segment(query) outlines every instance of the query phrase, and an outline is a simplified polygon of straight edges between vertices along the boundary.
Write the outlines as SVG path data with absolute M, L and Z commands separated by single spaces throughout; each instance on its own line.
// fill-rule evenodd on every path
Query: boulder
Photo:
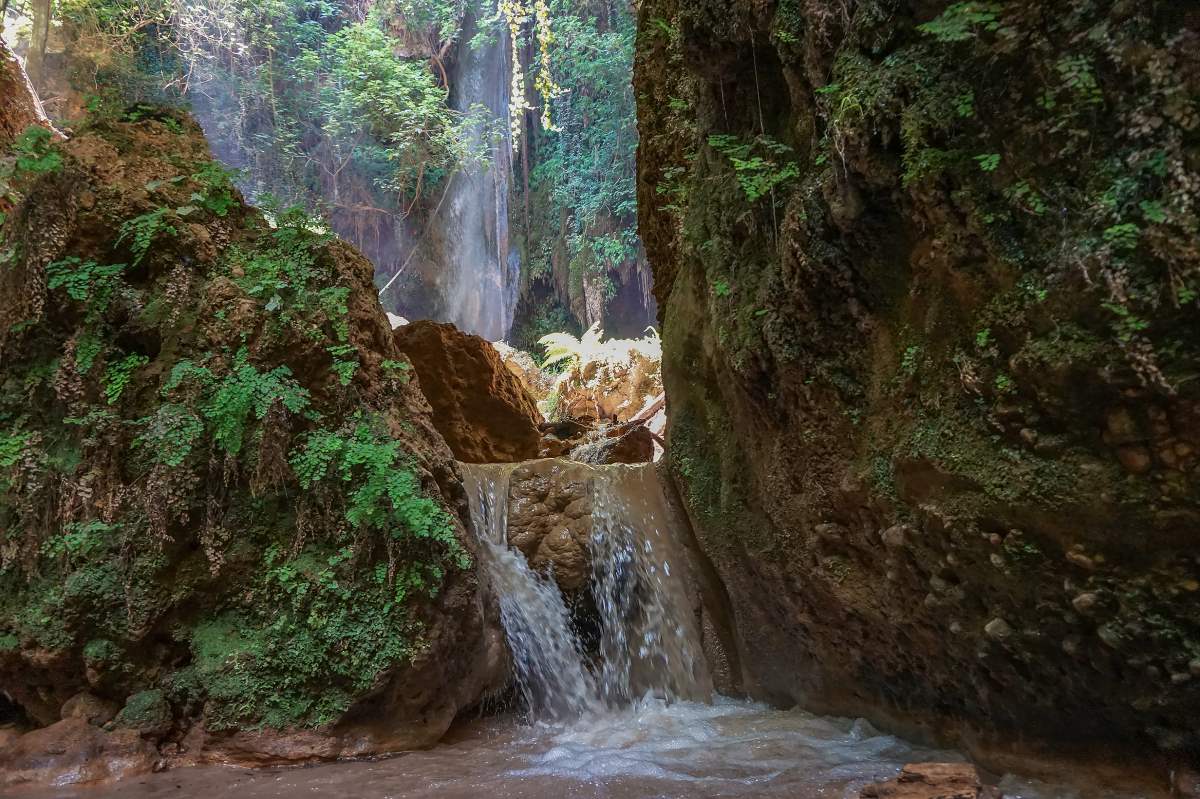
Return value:
M 61 709 L 61 715 L 62 719 L 81 718 L 91 724 L 98 726 L 103 726 L 113 719 L 117 714 L 118 708 L 114 702 L 96 696 L 88 692 L 80 692 L 73 696 L 64 703 Z
M 53 785 L 57 786 L 103 782 L 142 775 L 154 771 L 160 759 L 157 750 L 135 730 L 128 729 L 106 732 L 94 726 L 83 717 L 71 717 L 21 736 L 6 748 L 0 749 L 0 788 L 11 788 L 24 785 Z
M 552 573 L 560 588 L 568 594 L 586 586 L 590 572 L 590 559 L 588 555 L 588 537 L 591 531 L 591 506 L 588 487 L 590 475 L 587 469 L 562 460 L 540 460 L 520 465 L 511 475 L 508 523 L 508 542 L 522 552 L 533 569 L 542 573 Z
M 581 462 L 596 464 L 608 464 L 623 463 L 628 464 L 650 462 L 654 455 L 654 440 L 650 431 L 644 425 L 636 425 L 625 428 L 615 428 L 607 435 L 579 446 L 571 451 L 570 457 Z
M 520 461 L 537 457 L 541 416 L 534 401 L 520 379 L 506 367 L 495 347 L 480 337 L 464 333 L 452 325 L 417 320 L 392 332 L 397 346 L 412 362 L 423 392 L 433 409 L 433 423 L 459 460 L 476 463 Z
M 1004 799 L 996 789 L 982 786 L 978 772 L 973 765 L 965 763 L 916 763 L 905 765 L 898 776 L 888 781 L 867 786 L 860 793 L 861 799 Z

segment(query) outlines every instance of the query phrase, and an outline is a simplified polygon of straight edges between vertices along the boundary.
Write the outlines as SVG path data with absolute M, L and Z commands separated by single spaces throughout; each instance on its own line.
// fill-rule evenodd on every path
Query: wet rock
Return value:
M 885 782 L 864 787 L 859 795 L 861 799 L 1004 799 L 996 788 L 983 786 L 977 769 L 969 763 L 915 763 L 905 765 L 898 776 Z
M 552 573 L 563 592 L 574 592 L 587 585 L 590 566 L 588 555 L 588 539 L 591 529 L 591 506 L 587 485 L 588 475 L 585 467 L 558 460 L 540 460 L 520 465 L 512 472 L 509 504 L 508 539 L 510 545 L 522 552 L 533 569 L 542 573 Z
M 1185 766 L 1171 770 L 1170 776 L 1172 795 L 1184 799 L 1200 799 L 1200 772 Z
M 392 333 L 396 344 L 412 361 L 422 390 L 433 409 L 433 424 L 459 460 L 478 463 L 519 461 L 537 457 L 540 437 L 538 431 L 541 415 L 521 380 L 506 367 L 495 348 L 482 338 L 461 332 L 451 325 L 419 320 L 398 328 Z
M 649 462 L 654 458 L 654 440 L 649 430 L 641 425 L 637 425 L 614 436 L 593 441 L 571 450 L 570 457 L 581 462 L 595 464 L 605 464 L 624 463 L 629 464 Z
M 118 706 L 112 701 L 100 698 L 88 692 L 80 692 L 69 699 L 62 706 L 61 713 L 62 719 L 81 718 L 93 725 L 102 726 L 106 724 L 116 716 L 118 711 Z
M 0 750 L 0 787 L 14 787 L 24 785 L 74 785 L 124 779 L 152 772 L 159 759 L 156 748 L 135 730 L 129 729 L 106 732 L 90 724 L 83 717 L 72 717 L 22 736 L 9 746 Z
M 900 549 L 906 546 L 910 528 L 906 525 L 894 525 L 884 530 L 881 535 L 881 539 L 885 546 L 891 549 Z

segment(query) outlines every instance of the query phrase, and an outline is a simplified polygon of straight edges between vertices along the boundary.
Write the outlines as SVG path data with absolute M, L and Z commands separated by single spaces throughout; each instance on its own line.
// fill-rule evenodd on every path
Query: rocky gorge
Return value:
M 1199 15 L 1176 4 L 1073 0 L 1061 9 L 1030 2 L 643 0 L 637 7 L 638 212 L 660 323 L 637 339 L 606 338 L 600 329 L 544 336 L 538 357 L 439 322 L 387 315 L 375 266 L 306 208 L 245 196 L 186 110 L 131 103 L 50 124 L 16 58 L 0 49 L 0 612 L 0 788 L 31 797 L 192 795 L 513 796 L 956 797 L 1200 797 L 1200 560 L 1193 541 L 1200 526 L 1200 396 L 1196 387 L 1200 126 Z M 319 763 L 313 770 L 231 771 Z

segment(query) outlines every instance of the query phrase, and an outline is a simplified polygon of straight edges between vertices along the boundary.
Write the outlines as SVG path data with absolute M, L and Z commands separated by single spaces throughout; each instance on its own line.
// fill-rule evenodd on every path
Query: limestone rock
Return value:
M 24 735 L 0 752 L 0 788 L 9 788 L 25 785 L 68 785 L 94 783 L 129 778 L 154 771 L 159 759 L 158 753 L 153 745 L 132 729 L 104 732 L 81 717 L 72 717 Z
M 419 321 L 394 329 L 396 346 L 412 360 L 422 390 L 433 409 L 433 423 L 459 460 L 476 463 L 522 461 L 538 455 L 540 413 L 524 385 L 504 364 L 497 350 L 482 338 L 461 332 L 451 324 Z
M 533 569 L 542 573 L 552 573 L 563 592 L 573 592 L 586 586 L 590 569 L 587 540 L 591 530 L 591 503 L 588 494 L 588 475 L 585 467 L 558 460 L 539 460 L 516 467 L 511 477 L 508 529 L 509 544 L 522 552 Z
M 62 719 L 81 718 L 91 724 L 98 726 L 103 726 L 113 719 L 117 714 L 118 710 L 116 703 L 96 696 L 88 692 L 80 692 L 69 699 L 62 705 L 61 714 Z
M 860 793 L 861 799 L 1004 799 L 996 789 L 982 786 L 978 772 L 974 766 L 964 763 L 915 763 L 904 766 L 900 774 L 891 780 L 867 786 Z

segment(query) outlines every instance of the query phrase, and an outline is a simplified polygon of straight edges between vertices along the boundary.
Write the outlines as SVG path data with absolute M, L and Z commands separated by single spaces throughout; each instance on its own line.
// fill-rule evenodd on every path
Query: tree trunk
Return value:
M 0 151 L 7 150 L 15 139 L 31 124 L 40 124 L 51 127 L 34 90 L 20 63 L 0 38 Z
M 26 68 L 28 72 L 28 76 L 35 89 L 43 89 L 45 84 L 45 72 L 44 65 L 52 13 L 52 0 L 31 0 L 32 12 L 31 40 L 27 58 Z

